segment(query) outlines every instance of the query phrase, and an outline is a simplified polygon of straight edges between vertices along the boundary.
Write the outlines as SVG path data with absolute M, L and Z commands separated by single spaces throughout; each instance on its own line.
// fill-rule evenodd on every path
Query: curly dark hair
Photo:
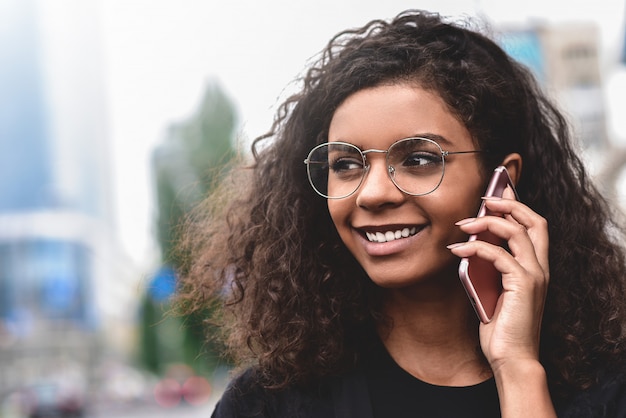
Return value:
M 410 83 L 437 93 L 468 130 L 479 147 L 490 151 L 481 157 L 485 170 L 492 170 L 509 152 L 522 154 L 523 168 L 517 189 L 521 200 L 549 222 L 551 276 L 543 321 L 541 355 L 551 385 L 566 392 L 592 386 L 596 369 L 624 360 L 626 349 L 623 330 L 625 313 L 624 255 L 621 230 L 611 209 L 590 180 L 571 140 L 567 121 L 541 90 L 529 70 L 509 57 L 497 44 L 467 23 L 453 22 L 425 11 L 405 11 L 390 21 L 375 20 L 358 29 L 343 31 L 333 38 L 301 79 L 301 90 L 287 99 L 280 107 L 270 133 L 256 139 L 252 145 L 253 163 L 234 168 L 216 193 L 207 200 L 190 219 L 189 232 L 181 246 L 189 261 L 181 273 L 179 304 L 186 311 L 200 310 L 217 301 L 222 305 L 211 320 L 224 326 L 224 334 L 239 361 L 255 360 L 270 387 L 304 384 L 352 367 L 371 339 L 373 325 L 384 320 L 380 309 L 379 292 L 342 243 L 332 223 L 325 200 L 316 195 L 308 183 L 304 158 L 313 146 L 325 141 L 333 113 L 348 96 L 362 89 L 387 84 Z

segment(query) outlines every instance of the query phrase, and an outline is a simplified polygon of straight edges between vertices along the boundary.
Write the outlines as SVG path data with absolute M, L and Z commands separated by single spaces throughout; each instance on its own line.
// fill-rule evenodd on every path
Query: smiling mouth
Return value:
M 381 232 L 383 231 L 375 232 L 365 232 L 365 235 L 370 242 L 382 243 L 396 240 L 409 237 L 415 235 L 419 230 L 415 227 L 407 227 L 397 230 L 391 231 Z

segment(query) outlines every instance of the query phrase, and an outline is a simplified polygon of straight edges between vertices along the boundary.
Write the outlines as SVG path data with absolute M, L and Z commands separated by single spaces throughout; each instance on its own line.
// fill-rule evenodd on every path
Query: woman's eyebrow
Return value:
M 418 133 L 414 134 L 414 137 L 429 139 L 438 143 L 440 146 L 444 147 L 449 147 L 454 145 L 451 141 L 440 135 L 428 132 L 426 133 Z

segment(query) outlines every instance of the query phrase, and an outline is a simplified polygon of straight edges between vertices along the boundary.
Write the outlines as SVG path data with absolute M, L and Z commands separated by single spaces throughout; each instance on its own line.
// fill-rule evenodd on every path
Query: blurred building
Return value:
M 87 380 L 100 355 L 109 349 L 102 336 L 104 331 L 120 329 L 114 324 L 130 325 L 132 295 L 123 279 L 128 276 L 128 267 L 116 249 L 110 185 L 109 156 L 101 56 L 99 50 L 97 17 L 93 2 L 81 0 L 46 1 L 28 0 L 0 0 L 0 157 L 0 393 L 40 379 L 56 379 L 66 377 Z
M 624 20 L 623 37 L 623 41 L 621 51 L 621 64 L 626 65 L 626 9 L 625 7 L 624 14 Z
M 569 118 L 583 147 L 589 149 L 604 149 L 607 145 L 606 114 L 599 58 L 599 35 L 597 27 L 591 23 L 569 23 L 571 24 L 549 25 L 538 24 L 522 29 L 512 29 L 504 32 L 502 43 L 505 49 L 515 58 L 531 68 L 548 93 L 556 100 Z
M 612 136 L 608 126 L 607 104 L 604 75 L 601 71 L 599 31 L 595 24 L 578 22 L 553 25 L 536 23 L 523 28 L 509 28 L 503 31 L 501 43 L 507 52 L 532 70 L 546 91 L 557 103 L 568 119 L 574 131 L 575 138 L 579 140 L 579 150 L 585 154 L 583 160 L 606 196 L 616 207 L 620 207 L 619 197 L 621 188 L 620 179 L 626 165 L 626 149 Z M 615 57 L 615 66 L 619 61 L 619 57 Z

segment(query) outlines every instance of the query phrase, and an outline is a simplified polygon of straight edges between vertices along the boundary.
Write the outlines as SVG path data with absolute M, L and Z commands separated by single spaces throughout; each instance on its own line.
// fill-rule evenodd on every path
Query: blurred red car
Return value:
M 84 416 L 84 400 L 80 393 L 65 387 L 55 382 L 42 382 L 30 386 L 25 389 L 25 396 L 27 413 L 29 418 L 36 418 L 59 417 L 59 418 L 80 417 Z

